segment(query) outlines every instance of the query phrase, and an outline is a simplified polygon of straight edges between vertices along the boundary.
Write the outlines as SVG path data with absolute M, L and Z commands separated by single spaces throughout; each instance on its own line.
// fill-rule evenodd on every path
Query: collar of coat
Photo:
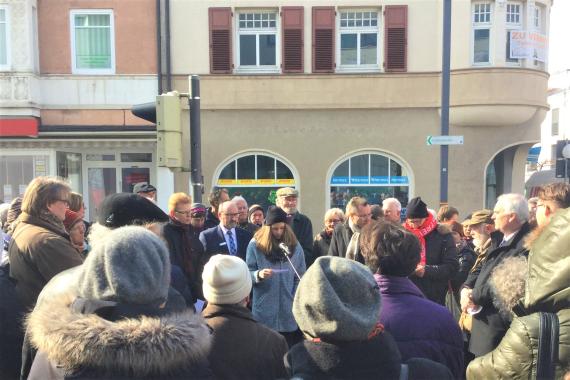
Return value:
M 256 322 L 250 310 L 245 307 L 237 305 L 222 305 L 209 303 L 202 313 L 203 317 L 207 319 L 218 317 L 235 317 L 243 319 L 250 320 Z
M 84 314 L 73 312 L 70 306 L 74 298 L 71 294 L 66 293 L 40 305 L 28 316 L 27 329 L 33 346 L 44 353 L 52 363 L 62 367 L 67 372 L 72 372 L 86 367 L 117 375 L 127 374 L 136 378 L 152 375 L 159 376 L 190 368 L 205 361 L 211 345 L 211 338 L 209 330 L 203 318 L 190 311 L 182 313 L 175 313 L 159 317 L 143 317 L 123 319 L 115 322 L 108 321 L 94 314 Z
M 61 221 L 58 225 L 55 221 L 51 222 L 43 218 L 36 217 L 29 214 L 23 211 L 19 218 L 20 224 L 25 224 L 32 225 L 44 228 L 65 238 L 69 240 L 69 235 L 65 230 Z

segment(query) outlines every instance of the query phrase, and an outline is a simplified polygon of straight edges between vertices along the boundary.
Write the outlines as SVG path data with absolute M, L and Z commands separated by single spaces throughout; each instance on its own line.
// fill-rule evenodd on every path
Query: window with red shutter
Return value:
M 312 47 L 313 55 L 312 64 L 314 73 L 327 73 L 334 72 L 335 64 L 335 11 L 334 7 L 313 7 L 312 10 Z
M 231 35 L 232 31 L 232 17 L 231 8 L 227 7 L 222 8 L 209 8 L 209 24 L 210 34 L 209 38 L 210 46 L 210 73 L 232 73 L 232 40 Z
M 384 11 L 385 19 L 385 50 L 385 61 L 384 63 L 386 72 L 402 72 L 407 70 L 407 5 L 399 6 L 386 6 Z
M 338 71 L 356 72 L 361 71 L 378 71 L 380 67 L 379 64 L 379 37 L 380 39 L 379 13 L 379 9 L 351 9 L 339 9 L 338 54 L 337 53 Z
M 245 10 L 236 11 L 236 24 L 237 28 L 236 45 L 236 53 L 237 63 L 235 71 L 241 73 L 276 73 L 280 72 L 280 42 L 278 38 L 279 23 L 277 10 L 260 10 L 249 9 Z
M 282 31 L 283 35 L 282 62 L 283 72 L 288 73 L 301 73 L 305 70 L 303 65 L 304 57 L 304 7 L 282 7 Z

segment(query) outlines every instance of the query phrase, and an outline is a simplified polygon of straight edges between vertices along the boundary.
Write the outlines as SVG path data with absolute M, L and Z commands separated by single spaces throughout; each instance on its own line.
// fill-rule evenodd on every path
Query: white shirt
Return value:
M 228 252 L 232 253 L 230 247 L 231 247 L 229 238 L 228 233 L 228 231 L 232 232 L 231 233 L 236 251 L 235 254 L 237 254 L 237 237 L 235 231 L 235 227 L 230 230 L 226 228 L 221 224 L 220 223 L 220 227 L 223 233 L 226 244 L 227 244 Z
M 509 242 L 520 230 L 520 229 L 508 235 L 504 235 L 503 240 L 503 241 L 505 244 Z

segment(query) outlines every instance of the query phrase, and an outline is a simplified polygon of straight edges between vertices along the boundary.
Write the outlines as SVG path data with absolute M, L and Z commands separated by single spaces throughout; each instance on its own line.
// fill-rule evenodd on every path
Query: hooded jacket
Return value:
M 72 308 L 73 295 L 66 294 L 37 306 L 28 319 L 28 329 L 32 344 L 38 349 L 39 353 L 33 363 L 29 379 L 104 378 L 206 378 L 210 376 L 207 361 L 207 357 L 211 343 L 210 332 L 202 318 L 192 312 L 148 316 L 142 315 L 110 320 L 102 317 L 96 313 L 82 313 Z
M 560 325 L 558 361 L 555 378 L 562 378 L 570 363 L 570 227 L 570 208 L 557 212 L 546 229 L 534 243 L 528 257 L 528 275 L 524 299 L 509 329 L 496 349 L 470 363 L 467 372 L 467 379 L 536 379 L 536 367 L 538 355 L 539 321 L 539 312 L 550 312 L 558 315 Z

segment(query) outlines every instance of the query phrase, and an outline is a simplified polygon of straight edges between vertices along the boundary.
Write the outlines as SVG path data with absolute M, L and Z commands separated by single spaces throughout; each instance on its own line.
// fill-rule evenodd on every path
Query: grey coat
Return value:
M 294 319 L 292 312 L 292 306 L 294 297 L 299 281 L 290 265 L 289 261 L 270 261 L 265 254 L 257 249 L 255 239 L 252 239 L 247 248 L 246 261 L 252 276 L 253 286 L 252 312 L 254 317 L 257 321 L 278 332 L 289 332 L 296 331 L 298 327 Z M 304 254 L 301 245 L 297 244 L 295 250 L 290 259 L 300 276 L 304 274 L 306 267 Z M 268 268 L 276 270 L 287 270 L 283 272 L 274 273 L 272 277 L 263 280 L 258 278 L 258 271 L 264 269 Z

